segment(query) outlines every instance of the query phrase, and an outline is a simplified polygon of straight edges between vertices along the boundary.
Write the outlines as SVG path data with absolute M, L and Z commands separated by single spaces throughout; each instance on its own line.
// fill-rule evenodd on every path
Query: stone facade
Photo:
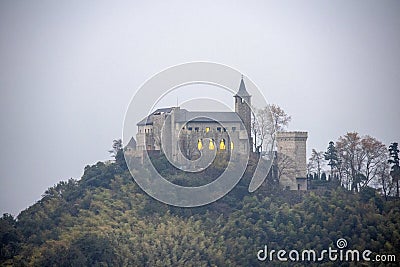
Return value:
M 242 77 L 238 92 L 234 96 L 235 112 L 194 112 L 176 107 L 158 109 L 138 123 L 138 131 L 136 135 L 136 143 L 132 142 L 136 147 L 131 149 L 131 153 L 142 157 L 144 152 L 162 151 L 170 161 L 177 165 L 184 167 L 195 164 L 200 155 L 205 155 L 205 159 L 213 153 L 226 153 L 234 158 L 249 154 L 252 150 L 251 125 L 251 96 L 247 91 Z M 277 157 L 285 157 L 289 159 L 290 165 L 285 174 L 281 176 L 279 181 L 282 186 L 291 190 L 307 190 L 306 169 L 306 148 L 307 132 L 279 132 L 277 136 Z M 196 168 L 196 166 L 191 166 L 187 168 Z
M 286 168 L 284 172 L 280 178 L 280 183 L 285 186 L 290 188 L 290 190 L 307 190 L 307 181 L 306 176 L 307 172 L 306 159 L 306 144 L 308 133 L 306 132 L 298 132 L 278 132 L 276 137 L 277 145 L 278 157 L 285 158 L 283 161 L 287 168 Z
M 251 98 L 246 89 L 242 78 L 237 94 L 234 96 L 235 104 L 235 112 L 194 112 L 178 107 L 162 108 L 157 110 L 138 123 L 138 131 L 136 135 L 136 151 L 163 151 L 165 155 L 175 163 L 184 164 L 200 156 L 200 151 L 204 153 L 212 152 L 227 153 L 234 157 L 243 154 L 248 154 L 251 150 L 252 146 L 251 139 Z
M 234 97 L 235 101 L 235 111 L 243 122 L 246 129 L 248 138 L 249 138 L 250 148 L 253 145 L 251 135 L 251 113 L 252 115 L 251 106 L 251 97 L 246 90 L 244 82 L 242 77 L 242 79 L 237 93 Z

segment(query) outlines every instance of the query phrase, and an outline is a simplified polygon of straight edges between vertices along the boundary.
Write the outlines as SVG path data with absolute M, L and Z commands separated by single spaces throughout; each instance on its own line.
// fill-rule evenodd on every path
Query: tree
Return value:
M 387 201 L 389 195 L 390 196 L 391 195 L 393 187 L 394 187 L 393 179 L 391 179 L 390 172 L 390 166 L 388 162 L 384 162 L 379 166 L 378 171 L 379 178 L 378 183 L 382 188 L 382 192 L 384 196 L 386 201 Z
M 296 169 L 296 165 L 294 160 L 289 156 L 285 154 L 281 153 L 277 153 L 276 159 L 275 157 L 276 162 L 275 166 L 276 166 L 278 182 L 281 178 L 283 176 L 291 176 L 295 175 Z
M 5 213 L 0 219 L 0 265 L 2 266 L 3 261 L 12 258 L 18 253 L 21 248 L 21 244 L 20 244 L 23 239 L 22 233 L 18 230 L 16 221 L 12 215 Z
M 270 106 L 269 104 L 270 114 L 272 116 L 273 128 L 275 131 L 276 132 L 285 130 L 291 120 L 291 116 L 287 115 L 285 111 L 282 108 L 275 104 L 271 104 Z
M 323 152 L 318 152 L 314 149 L 312 149 L 312 154 L 310 158 L 309 159 L 310 164 L 311 162 L 312 169 L 316 171 L 318 179 L 322 178 L 321 177 L 321 173 L 324 156 L 323 158 Z
M 388 161 L 389 164 L 392 164 L 390 174 L 396 184 L 396 195 L 399 199 L 400 194 L 399 193 L 399 182 L 400 174 L 399 157 L 399 153 L 398 144 L 396 141 L 389 146 L 389 154 L 390 158 Z
M 267 106 L 262 109 L 253 109 L 256 111 L 253 114 L 252 126 L 253 142 L 255 152 L 256 152 L 260 153 L 267 138 L 267 137 L 272 136 L 271 126 L 272 124 L 271 118 L 270 111 Z
M 327 162 L 328 160 L 328 165 L 330 166 L 331 170 L 331 178 L 333 178 L 333 169 L 337 167 L 338 165 L 338 158 L 337 151 L 336 149 L 333 141 L 330 141 L 326 152 L 324 154 L 324 158 Z
M 276 132 L 285 130 L 291 120 L 291 116 L 287 115 L 285 111 L 282 108 L 275 104 L 268 105 L 270 106 L 259 109 L 253 107 L 252 122 L 252 132 L 254 143 L 254 148 L 256 152 L 260 152 L 264 148 L 269 145 L 274 143 L 274 135 Z M 265 142 L 270 138 L 270 143 Z
M 367 135 L 368 136 L 363 137 L 361 141 L 361 145 L 362 149 L 365 154 L 363 165 L 362 174 L 366 177 L 362 186 L 366 187 L 372 180 L 377 178 L 379 173 L 379 166 L 386 163 L 387 159 L 387 149 L 385 145 L 381 142 L 371 136 Z
M 380 167 L 381 164 L 386 161 L 386 146 L 378 140 L 370 136 L 360 137 L 358 133 L 352 132 L 340 137 L 339 138 L 336 144 L 338 159 L 337 167 L 341 169 L 340 175 L 346 180 L 341 180 L 348 189 L 358 192 L 362 187 L 366 187 L 373 180 L 378 179 Z
M 113 142 L 112 149 L 108 151 L 115 160 L 115 163 L 120 167 L 123 169 L 127 169 L 128 168 L 125 160 L 124 152 L 121 139 L 116 139 L 118 140 L 113 140 Z
M 336 144 L 343 169 L 343 172 L 345 180 L 343 181 L 346 188 L 350 190 L 358 191 L 357 182 L 357 175 L 361 170 L 362 160 L 363 156 L 363 152 L 361 146 L 361 138 L 358 133 L 352 132 L 340 137 Z
M 313 167 L 312 163 L 309 161 L 306 166 L 307 170 L 307 175 L 312 175 Z
M 95 234 L 89 233 L 85 233 L 84 235 L 78 238 L 71 243 L 70 250 L 74 256 L 78 256 L 82 258 L 83 264 L 89 266 L 111 266 L 115 264 L 116 252 L 112 245 L 111 241 L 108 238 L 99 236 Z
M 122 150 L 122 140 L 120 139 L 115 139 L 117 140 L 113 140 L 113 142 L 112 149 L 108 151 L 111 155 L 111 157 L 117 158 L 116 157 L 118 153 L 118 151 Z

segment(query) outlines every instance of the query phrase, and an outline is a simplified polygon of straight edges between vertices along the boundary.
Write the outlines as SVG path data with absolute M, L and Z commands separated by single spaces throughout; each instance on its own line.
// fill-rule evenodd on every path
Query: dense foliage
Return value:
M 387 201 L 370 188 L 355 193 L 336 186 L 327 186 L 323 189 L 304 192 L 284 191 L 271 181 L 266 181 L 263 186 L 254 193 L 247 192 L 252 169 L 251 164 L 244 177 L 233 191 L 215 203 L 197 208 L 177 208 L 162 204 L 149 197 L 135 184 L 121 159 L 117 157 L 116 163 L 100 163 L 86 167 L 83 177 L 78 181 L 72 179 L 49 188 L 38 202 L 19 214 L 16 219 L 6 213 L 0 220 L 0 265 L 31 266 L 237 266 L 253 266 L 269 264 L 257 260 L 257 251 L 266 246 L 275 249 L 311 249 L 320 250 L 335 246 L 337 239 L 343 238 L 347 240 L 349 248 L 362 250 L 367 249 L 380 254 L 394 254 L 400 261 L 400 213 L 399 202 L 391 198 Z M 317 263 L 328 266 L 348 265 L 348 263 L 327 261 Z M 303 266 L 304 262 L 289 262 L 285 264 Z M 175 179 L 185 184 L 184 177 L 180 176 Z M 165 169 L 166 175 L 173 177 L 174 173 Z M 219 173 L 220 167 L 214 166 L 212 171 Z M 162 164 L 164 160 L 160 157 L 158 164 Z M 274 262 L 274 266 L 286 263 Z

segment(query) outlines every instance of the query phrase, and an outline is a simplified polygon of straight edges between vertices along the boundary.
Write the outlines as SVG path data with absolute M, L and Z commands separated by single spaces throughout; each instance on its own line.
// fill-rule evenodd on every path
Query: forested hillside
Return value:
M 72 179 L 66 182 L 61 182 L 45 192 L 41 200 L 21 213 L 15 218 L 6 214 L 0 219 L 1 265 L 30 266 L 234 266 L 282 265 L 303 266 L 306 262 L 259 262 L 256 253 L 266 245 L 271 249 L 321 250 L 336 246 L 338 238 L 346 238 L 349 249 L 370 250 L 375 254 L 396 254 L 397 263 L 385 264 L 381 266 L 397 266 L 400 255 L 400 213 L 399 202 L 394 199 L 385 200 L 371 189 L 366 189 L 359 193 L 351 192 L 333 184 L 327 185 L 325 189 L 305 192 L 283 191 L 271 181 L 266 181 L 263 186 L 254 193 L 247 193 L 251 167 L 233 191 L 215 203 L 197 208 L 177 208 L 160 203 L 147 195 L 133 181 L 123 162 L 117 158 L 115 163 L 99 162 L 95 165 L 86 167 L 83 177 L 78 181 Z M 326 260 L 315 264 L 327 266 L 350 265 L 346 262 L 330 262 Z

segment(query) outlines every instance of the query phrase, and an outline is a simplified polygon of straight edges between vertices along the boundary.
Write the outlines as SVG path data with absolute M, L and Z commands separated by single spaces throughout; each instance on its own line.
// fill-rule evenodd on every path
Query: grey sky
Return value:
M 15 214 L 35 202 L 46 189 L 61 180 L 80 177 L 85 166 L 110 157 L 107 152 L 113 139 L 121 137 L 124 114 L 131 97 L 140 85 L 152 75 L 170 66 L 189 61 L 212 61 L 232 66 L 251 78 L 263 92 L 269 102 L 279 104 L 293 117 L 289 130 L 305 130 L 309 132 L 308 149 L 325 150 L 328 142 L 349 131 L 372 135 L 387 144 L 400 140 L 399 125 L 400 45 L 400 1 L 218 1 L 130 1 L 122 2 L 98 1 L 0 1 L 0 121 L 1 125 L 0 192 L 0 211 Z

